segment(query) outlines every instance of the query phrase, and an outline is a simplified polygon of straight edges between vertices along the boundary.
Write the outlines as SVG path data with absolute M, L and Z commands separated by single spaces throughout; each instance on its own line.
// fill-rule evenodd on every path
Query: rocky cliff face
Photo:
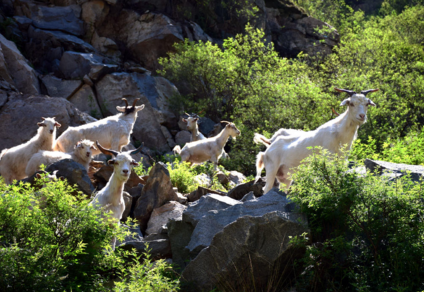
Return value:
M 56 112 L 57 105 L 62 103 L 67 110 L 82 112 L 97 119 L 116 114 L 115 106 L 122 105 L 121 98 L 126 97 L 130 102 L 139 97 L 146 106 L 141 114 L 134 130 L 133 139 L 144 143 L 148 148 L 165 152 L 175 145 L 175 138 L 180 129 L 178 125 L 179 113 L 177 109 L 170 109 L 169 100 L 179 90 L 165 78 L 152 76 L 159 67 L 157 59 L 173 49 L 173 44 L 186 39 L 208 41 L 221 44 L 223 39 L 243 32 L 245 25 L 249 23 L 266 31 L 267 40 L 274 43 L 276 50 L 284 57 L 294 57 L 301 51 L 311 54 L 328 54 L 339 40 L 337 32 L 325 23 L 307 16 L 303 10 L 297 7 L 289 0 L 247 0 L 226 1 L 164 0 L 3 0 L 0 4 L 0 117 L 6 118 L 12 124 L 17 122 L 25 112 L 29 124 L 19 123 L 23 131 L 38 120 L 39 109 L 24 105 L 39 99 L 46 115 L 57 115 L 63 125 L 73 125 L 72 119 Z M 0 149 L 22 143 L 22 138 L 9 135 L 7 142 L 0 143 Z M 17 108 L 11 113 L 18 101 L 23 104 L 21 113 Z M 35 130 L 30 128 L 22 137 L 29 137 Z M 330 33 L 325 34 L 317 31 L 324 26 Z M 80 116 L 79 120 L 87 119 Z

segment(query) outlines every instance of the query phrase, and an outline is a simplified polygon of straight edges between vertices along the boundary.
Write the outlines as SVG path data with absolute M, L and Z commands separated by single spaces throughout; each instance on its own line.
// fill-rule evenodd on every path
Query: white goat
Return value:
M 292 168 L 297 167 L 304 158 L 311 154 L 309 147 L 320 146 L 330 151 L 330 152 L 339 154 L 339 150 L 343 145 L 347 145 L 347 149 L 350 149 L 353 141 L 356 137 L 359 126 L 366 122 L 366 114 L 369 105 L 376 106 L 370 99 L 366 98 L 366 93 L 378 91 L 374 89 L 363 91 L 359 94 L 349 90 L 335 88 L 337 91 L 349 93 L 350 97 L 341 102 L 341 106 L 348 106 L 347 110 L 342 114 L 336 118 L 322 125 L 315 130 L 307 132 L 297 136 L 281 136 L 274 141 L 265 152 L 260 152 L 257 157 L 256 165 L 257 171 L 256 180 L 259 178 L 264 165 L 266 170 L 266 184 L 264 188 L 264 193 L 267 193 L 272 188 L 275 178 L 284 183 L 288 189 L 292 181 L 288 173 L 289 171 L 293 172 Z
M 217 163 L 223 152 L 223 148 L 227 141 L 230 136 L 234 138 L 240 134 L 240 132 L 233 123 L 222 121 L 228 123 L 224 129 L 215 137 L 207 138 L 206 139 L 188 143 L 181 149 L 179 145 L 174 147 L 173 151 L 181 156 L 182 161 L 190 162 L 195 164 L 199 164 L 209 160 L 215 164 L 215 170 L 217 167 Z
M 132 106 L 129 109 L 127 100 L 124 97 L 122 100 L 126 103 L 125 107 L 116 106 L 116 109 L 122 113 L 102 119 L 98 121 L 75 127 L 69 127 L 56 141 L 54 147 L 54 151 L 61 151 L 67 153 L 71 152 L 75 144 L 82 139 L 88 139 L 94 141 L 98 141 L 107 148 L 117 151 L 121 151 L 122 147 L 128 145 L 130 141 L 130 135 L 132 132 L 134 124 L 137 118 L 137 112 L 143 109 L 145 105 L 135 106 L 136 102 L 140 99 L 135 99 Z M 93 155 L 99 154 L 101 150 L 93 150 Z
M 118 225 L 125 208 L 125 204 L 123 196 L 124 185 L 130 177 L 132 166 L 136 166 L 139 164 L 130 156 L 138 153 L 141 150 L 142 146 L 135 150 L 119 153 L 113 150 L 104 148 L 96 141 L 97 148 L 104 154 L 113 156 L 113 159 L 109 160 L 108 164 L 113 166 L 114 170 L 112 175 L 105 187 L 98 192 L 93 200 L 90 204 L 97 208 L 101 208 L 103 212 L 107 212 L 111 211 L 112 215 L 112 218 L 116 219 Z M 112 242 L 112 248 L 114 251 L 116 239 L 114 238 Z
M 297 137 L 305 133 L 303 130 L 290 129 L 286 129 L 282 128 L 275 132 L 274 135 L 269 139 L 268 139 L 264 136 L 258 133 L 254 133 L 254 142 L 258 144 L 259 143 L 261 143 L 267 147 L 267 148 L 280 137 L 282 136 L 287 137 Z
M 63 159 L 71 159 L 80 164 L 88 171 L 90 161 L 91 161 L 92 150 L 96 150 L 98 149 L 94 146 L 94 142 L 89 140 L 84 140 L 78 142 L 71 153 L 66 153 L 55 151 L 40 151 L 32 156 L 28 163 L 25 171 L 27 176 L 30 176 L 34 173 L 39 170 L 40 165 L 43 164 L 46 166 Z
M 4 149 L 0 155 L 0 173 L 5 180 L 6 184 L 11 184 L 14 179 L 19 180 L 25 178 L 26 176 L 25 170 L 28 162 L 33 154 L 34 154 L 40 150 L 52 150 L 56 134 L 56 128 L 62 126 L 54 120 L 56 119 L 54 118 L 42 118 L 43 121 L 38 123 L 39 128 L 36 135 L 27 142 L 9 149 Z

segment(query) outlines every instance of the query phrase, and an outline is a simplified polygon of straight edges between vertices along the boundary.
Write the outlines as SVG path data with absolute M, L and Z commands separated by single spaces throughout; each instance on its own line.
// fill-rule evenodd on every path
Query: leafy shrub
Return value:
M 0 260 L 2 264 L 0 268 L 0 291 L 106 291 L 111 290 L 110 281 L 114 279 L 126 269 L 126 258 L 135 257 L 135 252 L 130 252 L 119 249 L 111 252 L 111 240 L 114 235 L 121 241 L 128 233 L 123 228 L 105 219 L 99 219 L 100 211 L 88 206 L 89 200 L 81 195 L 75 197 L 70 194 L 77 192 L 64 181 L 48 182 L 45 176 L 37 182 L 45 187 L 36 192 L 28 184 L 10 185 L 0 184 Z M 157 272 L 149 268 L 152 272 L 147 275 L 147 280 L 152 281 L 166 280 L 152 274 Z M 146 269 L 141 265 L 132 264 L 130 270 L 133 271 Z M 128 280 L 129 286 L 134 280 Z
M 121 270 L 122 274 L 121 277 L 123 281 L 115 282 L 115 286 L 113 291 L 118 292 L 149 291 L 150 292 L 168 292 L 179 291 L 179 281 L 171 267 L 167 262 L 162 259 L 154 262 L 151 259 L 148 248 L 147 249 L 148 251 L 143 254 L 143 259 L 139 257 L 133 259 L 133 263 L 126 268 Z M 140 265 L 140 260 L 143 263 Z
M 382 160 L 397 163 L 402 163 L 414 165 L 424 165 L 424 154 L 421 149 L 424 149 L 424 131 L 419 132 L 412 131 L 403 139 L 396 139 L 396 140 L 389 138 L 383 143 L 381 152 L 377 152 L 377 142 L 373 137 L 369 136 L 365 144 L 359 139 L 354 143 L 351 156 L 357 159 L 361 159 L 370 158 L 368 159 Z
M 226 188 L 219 183 L 215 173 L 213 163 L 206 162 L 200 165 L 196 165 L 195 167 L 191 167 L 189 163 L 181 161 L 180 157 L 174 157 L 174 162 L 167 162 L 168 170 L 170 174 L 171 181 L 174 187 L 177 187 L 179 192 L 184 193 L 190 193 L 195 190 L 200 186 L 210 188 L 217 190 L 221 190 L 226 191 Z M 207 175 L 213 179 L 211 185 L 207 185 L 199 184 L 195 179 L 196 176 L 203 173 Z M 220 168 L 222 172 L 226 173 L 227 172 L 224 168 Z
M 169 58 L 159 60 L 164 69 L 159 73 L 176 83 L 185 97 L 178 100 L 186 110 L 198 112 L 202 110 L 213 119 L 232 120 L 243 133 L 231 149 L 231 168 L 247 174 L 254 173 L 254 161 L 260 147 L 252 143 L 253 132 L 272 133 L 281 127 L 308 130 L 316 128 L 333 117 L 330 109 L 345 110 L 337 108 L 344 97 L 333 90 L 335 86 L 358 91 L 371 88 L 380 88 L 380 92 L 373 94 L 371 98 L 378 106 L 368 111 L 368 122 L 361 127 L 358 134 L 364 143 L 370 135 L 376 140 L 376 152 L 382 151 L 384 141 L 401 139 L 424 123 L 424 106 L 421 100 L 424 90 L 424 52 L 422 35 L 424 10 L 422 6 L 407 8 L 400 15 L 392 14 L 382 17 L 365 17 L 361 11 L 354 12 L 343 0 L 333 1 L 306 1 L 316 17 L 335 23 L 341 34 L 341 42 L 329 56 L 300 54 L 298 59 L 280 58 L 271 43 L 265 41 L 263 31 L 246 26 L 246 34 L 224 40 L 223 49 L 210 43 L 184 41 L 175 45 L 175 52 L 169 54 Z
M 356 173 L 355 169 L 349 169 L 346 159 L 323 152 L 309 156 L 294 176 L 295 183 L 290 194 L 291 199 L 299 205 L 302 212 L 308 215 L 311 231 L 311 243 L 308 247 L 304 262 L 306 269 L 299 283 L 299 291 L 322 291 L 326 289 L 342 291 L 415 291 L 424 289 L 423 279 L 424 275 L 424 243 L 422 235 L 424 231 L 424 215 L 421 210 L 423 206 L 422 200 L 424 193 L 421 183 L 412 183 L 407 176 L 390 183 L 378 176 Z

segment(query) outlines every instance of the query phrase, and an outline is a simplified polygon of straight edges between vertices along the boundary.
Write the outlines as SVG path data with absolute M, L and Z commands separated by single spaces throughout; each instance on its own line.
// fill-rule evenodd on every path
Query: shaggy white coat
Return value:
M 240 132 L 233 123 L 228 123 L 226 126 L 217 136 L 193 142 L 189 142 L 181 149 L 179 145 L 174 147 L 174 152 L 180 155 L 182 160 L 196 164 L 199 164 L 209 160 L 215 164 L 215 168 L 217 167 L 217 163 L 223 152 L 223 148 L 227 141 L 230 136 L 234 138 L 240 134 Z
M 356 137 L 359 126 L 366 122 L 366 114 L 369 105 L 376 105 L 362 94 L 354 94 L 349 98 L 344 100 L 341 104 L 341 106 L 347 105 L 348 107 L 346 111 L 336 118 L 322 125 L 315 130 L 288 136 L 279 136 L 269 147 L 265 152 L 260 152 L 257 156 L 256 166 L 257 170 L 256 181 L 259 177 L 264 166 L 266 170 L 266 184 L 264 188 L 264 194 L 272 189 L 275 178 L 286 185 L 286 190 L 292 182 L 289 172 L 293 173 L 293 168 L 297 167 L 303 159 L 310 155 L 312 150 L 307 148 L 312 147 L 319 146 L 330 151 L 330 152 L 339 154 L 340 148 L 345 145 L 348 151 L 350 149 L 353 142 Z
M 89 140 L 84 140 L 77 143 L 71 153 L 65 153 L 57 151 L 40 151 L 34 154 L 31 158 L 28 163 L 25 171 L 27 176 L 30 176 L 40 169 L 39 168 L 41 164 L 45 165 L 46 167 L 51 164 L 63 159 L 71 159 L 80 164 L 88 171 L 90 160 L 91 162 L 92 150 L 96 150 L 98 149 L 94 146 L 94 142 Z
M 136 106 L 134 111 L 128 114 L 122 113 L 102 119 L 98 121 L 75 127 L 69 127 L 56 141 L 54 147 L 54 151 L 59 151 L 67 153 L 71 152 L 75 144 L 79 141 L 84 139 L 88 139 L 92 141 L 97 141 L 106 148 L 121 152 L 122 147 L 128 145 L 130 141 L 130 136 L 133 130 L 134 124 L 137 118 L 137 112 L 143 109 L 144 105 Z M 125 108 L 117 106 L 117 111 L 125 111 Z M 99 154 L 100 150 L 92 150 L 93 155 Z
M 38 124 L 39 128 L 36 135 L 27 142 L 9 149 L 4 149 L 0 155 L 0 173 L 7 184 L 11 184 L 13 180 L 21 180 L 27 176 L 25 171 L 28 162 L 32 156 L 40 150 L 47 150 L 51 151 L 53 149 L 53 145 L 56 135 L 56 128 L 61 126 L 56 122 L 54 118 L 43 118 L 44 120 Z
M 136 166 L 139 164 L 131 157 L 130 153 L 135 151 L 121 152 L 108 162 L 115 168 L 112 175 L 105 187 L 98 192 L 90 204 L 97 208 L 102 209 L 102 212 L 106 213 L 111 212 L 112 218 L 114 218 L 118 224 L 125 209 L 125 202 L 123 196 L 124 185 L 128 180 L 130 176 L 132 166 Z M 112 244 L 112 248 L 114 251 L 116 239 L 113 239 Z

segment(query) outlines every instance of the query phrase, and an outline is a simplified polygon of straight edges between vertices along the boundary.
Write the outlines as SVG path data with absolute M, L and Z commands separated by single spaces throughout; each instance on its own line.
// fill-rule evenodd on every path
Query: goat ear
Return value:
M 374 106 L 375 108 L 376 105 L 372 100 L 368 99 L 368 104 L 366 105 Z
M 60 176 L 59 179 L 61 181 L 65 181 L 65 177 L 64 176 Z
M 134 159 L 130 164 L 134 166 L 138 166 L 140 164 L 138 163 L 137 163 Z
M 55 126 L 58 128 L 62 127 L 60 126 L 62 125 L 57 122 L 55 122 Z
M 117 106 L 116 107 L 117 111 L 125 113 L 125 107 Z
M 185 123 L 187 123 L 187 119 L 183 118 L 182 117 L 182 121 Z
M 197 121 L 200 119 L 196 118 L 193 120 L 197 122 Z
M 38 172 L 36 175 L 36 178 L 40 179 L 41 177 L 41 176 Z
M 115 161 L 114 159 L 110 159 L 112 160 L 108 160 L 108 164 L 111 165 L 112 165 L 116 162 Z
M 90 149 L 94 150 L 98 150 L 97 149 L 93 144 L 90 148 Z
M 343 100 L 340 105 L 341 106 L 343 106 L 348 105 L 346 106 L 350 105 L 350 98 L 346 98 L 348 99 Z
M 138 106 L 135 107 L 136 112 L 143 110 L 145 106 L 143 103 L 142 105 Z
M 45 127 L 47 127 L 45 126 L 47 125 L 41 122 L 40 122 L 36 124 L 40 127 L 43 127 L 41 126 Z

